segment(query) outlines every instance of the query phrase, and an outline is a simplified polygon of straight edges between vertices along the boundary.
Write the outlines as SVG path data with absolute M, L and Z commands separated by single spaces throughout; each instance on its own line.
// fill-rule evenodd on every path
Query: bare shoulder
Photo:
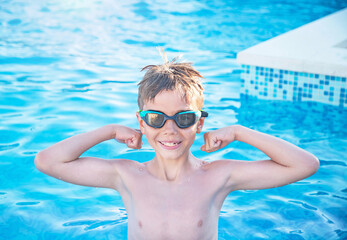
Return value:
M 145 166 L 144 163 L 141 163 L 137 161 L 128 159 L 113 159 L 110 161 L 113 166 L 118 170 L 116 171 L 131 171 L 135 169 L 142 168 Z
M 215 171 L 213 170 L 220 171 L 224 171 L 222 170 L 230 171 L 231 168 L 233 168 L 237 167 L 245 161 L 235 160 L 229 160 L 222 159 L 224 160 L 217 160 L 209 162 L 205 161 L 203 161 L 202 167 L 203 168 L 201 169 Z
M 123 181 L 127 182 L 131 181 L 132 178 L 137 178 L 139 175 L 139 173 L 144 173 L 146 168 L 146 163 L 142 163 L 134 160 L 126 159 L 114 159 L 111 161 L 119 176 Z
M 206 175 L 208 176 L 210 180 L 214 182 L 214 184 L 222 185 L 226 187 L 227 187 L 229 180 L 231 177 L 232 173 L 238 169 L 239 167 L 239 162 L 243 162 L 242 161 L 234 160 L 214 160 L 216 161 L 206 162 L 208 161 L 203 161 L 201 165 L 201 169 L 205 172 L 209 174 Z
M 238 175 L 242 175 L 245 174 L 247 167 L 251 162 L 249 161 L 225 159 L 221 160 L 216 160 L 211 162 L 207 162 L 203 163 L 201 168 L 205 171 L 209 172 L 210 179 L 211 177 L 215 183 L 216 184 L 222 184 L 224 189 L 229 192 L 236 190 Z

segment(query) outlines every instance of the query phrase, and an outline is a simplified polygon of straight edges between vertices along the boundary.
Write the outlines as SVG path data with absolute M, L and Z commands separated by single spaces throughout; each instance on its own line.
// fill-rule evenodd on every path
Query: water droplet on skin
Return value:
M 207 164 L 209 162 L 203 161 L 200 163 L 200 166 L 203 166 Z
M 202 164 L 200 166 L 202 170 L 206 170 L 208 165 L 209 165 L 209 162 L 204 161 L 200 163 Z

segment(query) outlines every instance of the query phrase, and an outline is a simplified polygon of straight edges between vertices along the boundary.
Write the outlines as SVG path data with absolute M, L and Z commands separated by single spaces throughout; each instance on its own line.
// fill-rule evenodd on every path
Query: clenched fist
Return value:
M 236 130 L 237 126 L 235 124 L 234 126 L 230 126 L 218 129 L 213 131 L 207 132 L 204 135 L 204 141 L 205 143 L 201 148 L 202 151 L 211 152 L 213 152 L 225 147 L 226 146 L 230 143 L 236 140 Z
M 135 149 L 140 149 L 142 146 L 142 134 L 140 130 L 139 129 L 135 129 L 120 125 L 115 125 L 114 128 L 113 137 L 117 142 L 124 143 L 130 148 Z

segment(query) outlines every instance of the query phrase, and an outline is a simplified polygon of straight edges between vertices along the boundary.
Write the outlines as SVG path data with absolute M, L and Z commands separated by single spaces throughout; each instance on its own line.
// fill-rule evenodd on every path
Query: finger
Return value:
M 141 130 L 139 129 L 133 129 L 140 134 L 142 134 Z
M 135 145 L 136 150 L 137 149 L 141 149 L 142 147 L 142 134 L 140 137 L 136 138 L 135 143 L 134 142 Z
M 131 138 L 127 140 L 127 146 L 130 148 L 136 149 L 140 149 L 142 146 L 142 135 L 138 135 L 134 136 Z
M 213 151 L 219 150 L 221 147 L 221 145 L 222 141 L 218 140 L 217 141 L 213 141 L 213 149 L 212 147 Z
M 142 146 L 142 136 L 143 136 L 141 132 L 141 131 L 138 132 L 140 133 L 136 136 L 135 141 L 137 148 L 138 149 L 140 149 Z
M 213 136 L 213 132 L 210 132 L 205 135 L 205 146 L 206 152 L 212 152 L 218 150 L 218 144 L 215 143 L 219 140 L 217 140 L 217 137 Z
M 136 146 L 133 140 L 134 139 L 129 138 L 131 139 L 127 139 L 126 142 L 127 147 L 134 149 L 136 149 Z
M 209 147 L 208 152 L 213 152 L 219 150 L 221 147 L 222 141 L 215 139 L 210 139 L 210 149 Z
M 205 144 L 200 147 L 200 148 L 202 151 L 206 151 L 206 147 Z

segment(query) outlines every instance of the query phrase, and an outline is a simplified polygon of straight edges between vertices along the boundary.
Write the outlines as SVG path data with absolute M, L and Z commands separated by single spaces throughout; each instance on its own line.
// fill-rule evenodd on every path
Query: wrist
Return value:
M 108 140 L 113 139 L 115 139 L 117 130 L 118 129 L 118 125 L 116 124 L 110 124 L 108 125 L 107 125 L 103 127 L 108 139 Z
M 234 134 L 234 138 L 236 141 L 240 141 L 240 138 L 242 130 L 244 127 L 240 125 L 232 125 L 231 127 Z

